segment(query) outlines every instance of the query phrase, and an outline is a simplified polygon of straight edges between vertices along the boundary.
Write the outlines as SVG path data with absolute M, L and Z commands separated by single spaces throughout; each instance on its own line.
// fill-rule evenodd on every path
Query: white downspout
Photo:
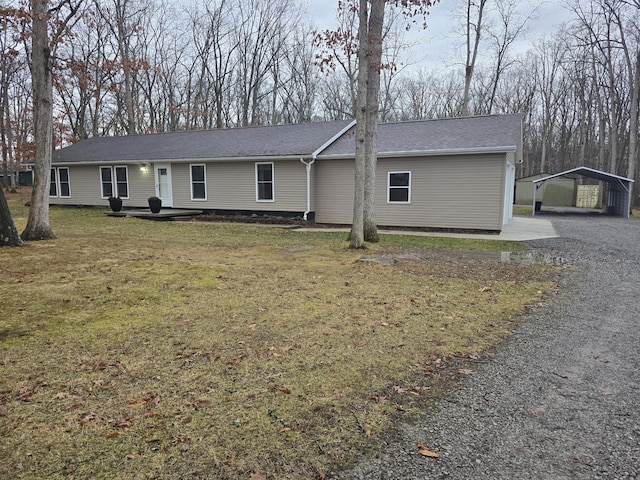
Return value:
M 311 156 L 311 160 L 307 163 L 301 156 L 300 160 L 306 167 L 307 193 L 307 207 L 304 213 L 303 218 L 307 222 L 308 215 L 311 211 L 311 166 L 315 163 L 317 156 L 333 143 L 356 124 L 356 120 L 353 120 L 344 127 L 326 142 L 313 152 Z
M 302 157 L 300 160 L 306 167 L 307 201 L 306 211 L 304 212 L 303 217 L 304 220 L 307 221 L 308 215 L 311 211 L 311 167 L 316 159 L 314 154 L 311 160 L 307 163 Z

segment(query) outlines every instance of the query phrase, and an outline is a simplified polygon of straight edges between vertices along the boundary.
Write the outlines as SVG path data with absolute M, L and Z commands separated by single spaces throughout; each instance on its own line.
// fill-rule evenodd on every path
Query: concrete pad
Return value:
M 544 219 L 528 217 L 514 217 L 503 229 L 500 234 L 468 233 L 438 232 L 389 230 L 379 229 L 378 233 L 388 235 L 407 235 L 474 239 L 485 240 L 523 241 L 547 238 L 559 237 L 551 221 Z M 334 229 L 318 228 L 300 228 L 294 231 L 328 231 L 349 232 L 350 228 L 338 228 Z
M 522 241 L 549 238 L 554 238 L 559 236 L 550 220 L 530 217 L 513 217 L 511 221 L 504 227 L 499 236 L 499 240 L 507 240 Z

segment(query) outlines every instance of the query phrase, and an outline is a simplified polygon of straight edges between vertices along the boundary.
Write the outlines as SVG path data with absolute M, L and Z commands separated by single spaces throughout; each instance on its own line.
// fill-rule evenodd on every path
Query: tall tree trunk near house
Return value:
M 352 226 L 350 234 L 350 248 L 355 249 L 364 248 L 364 197 L 366 150 L 366 113 L 367 81 L 368 69 L 364 67 L 369 61 L 368 37 L 367 33 L 368 15 L 367 0 L 359 0 L 359 45 L 358 54 L 360 67 L 358 73 L 356 105 L 356 123 L 355 156 L 354 199 Z
M 53 105 L 52 94 L 52 66 L 48 32 L 48 21 L 47 0 L 32 0 L 32 81 L 35 153 L 33 170 L 35 174 L 27 225 L 22 233 L 22 240 L 42 240 L 55 238 L 49 222 L 49 191 L 52 150 L 52 109 Z
M 19 235 L 10 212 L 7 201 L 2 188 L 0 188 L 0 247 L 5 246 L 12 246 L 14 247 L 22 245 L 22 241 Z
M 375 204 L 377 153 L 377 132 L 380 84 L 380 75 L 382 60 L 382 35 L 384 16 L 385 0 L 372 0 L 368 29 L 369 38 L 368 40 L 369 60 L 365 67 L 368 71 L 367 76 L 365 134 L 365 173 L 363 221 L 364 240 L 370 242 L 378 242 L 379 238 L 377 230 Z M 366 65 L 361 64 L 361 69 Z

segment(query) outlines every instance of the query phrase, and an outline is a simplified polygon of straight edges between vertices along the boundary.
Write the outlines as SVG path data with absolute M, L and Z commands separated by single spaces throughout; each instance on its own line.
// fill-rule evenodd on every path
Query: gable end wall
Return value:
M 461 155 L 456 156 L 379 159 L 377 164 L 376 207 L 377 224 L 381 226 L 402 226 L 436 228 L 493 230 L 502 230 L 503 191 L 506 160 L 505 154 Z M 351 224 L 353 204 L 354 160 L 320 160 L 315 164 L 315 218 L 318 223 Z M 411 204 L 387 204 L 387 182 L 388 172 L 411 171 Z

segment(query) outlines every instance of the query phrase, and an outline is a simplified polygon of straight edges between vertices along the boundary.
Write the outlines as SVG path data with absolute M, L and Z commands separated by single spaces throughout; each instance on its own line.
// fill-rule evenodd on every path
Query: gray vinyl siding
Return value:
M 463 229 L 502 230 L 502 213 L 505 154 L 413 158 L 379 159 L 377 166 L 376 199 L 376 219 L 379 226 L 406 226 Z M 353 160 L 317 160 L 315 173 L 316 203 L 315 219 L 320 223 L 350 224 L 352 220 L 354 171 Z M 411 171 L 411 204 L 387 204 L 387 186 L 388 172 Z
M 155 173 L 152 165 L 147 167 L 143 172 L 140 165 L 128 165 L 129 185 L 129 200 L 123 200 L 123 207 L 143 207 L 148 208 L 148 198 L 156 195 L 155 182 Z
M 190 164 L 172 164 L 173 192 L 174 208 L 235 210 L 299 212 L 304 212 L 306 208 L 306 168 L 300 161 L 273 161 L 274 201 L 256 201 L 256 185 L 255 162 L 249 161 L 240 162 L 193 162 L 199 164 L 206 163 L 206 178 L 207 200 L 191 200 L 190 169 Z
M 101 198 L 100 167 L 105 165 L 75 166 L 68 166 L 69 172 L 71 198 L 50 197 L 50 205 L 70 205 L 103 206 L 108 209 L 108 200 Z M 153 169 L 148 167 L 148 173 L 143 173 L 139 165 L 127 165 L 129 198 L 123 200 L 123 207 L 148 207 L 147 197 L 155 195 L 155 183 Z
M 193 162 L 206 165 L 207 201 L 191 200 L 190 164 L 182 163 L 171 163 L 173 203 L 173 208 L 302 212 L 306 211 L 306 168 L 300 161 L 277 161 L 273 162 L 274 188 L 274 202 L 257 202 L 256 196 L 255 162 L 249 161 L 240 162 Z M 108 206 L 108 201 L 101 198 L 100 167 L 105 165 L 96 165 L 87 166 L 69 166 L 71 198 L 50 197 L 50 203 L 54 205 L 73 205 Z M 155 194 L 155 180 L 153 164 L 143 172 L 139 164 L 127 164 L 129 189 L 129 199 L 123 199 L 123 207 L 148 207 L 147 199 Z
M 108 202 L 105 200 L 99 204 L 95 201 L 100 199 L 100 192 L 99 169 L 95 166 L 82 167 L 70 166 L 69 169 L 70 198 L 49 197 L 49 203 L 52 205 L 103 205 L 108 207 Z

